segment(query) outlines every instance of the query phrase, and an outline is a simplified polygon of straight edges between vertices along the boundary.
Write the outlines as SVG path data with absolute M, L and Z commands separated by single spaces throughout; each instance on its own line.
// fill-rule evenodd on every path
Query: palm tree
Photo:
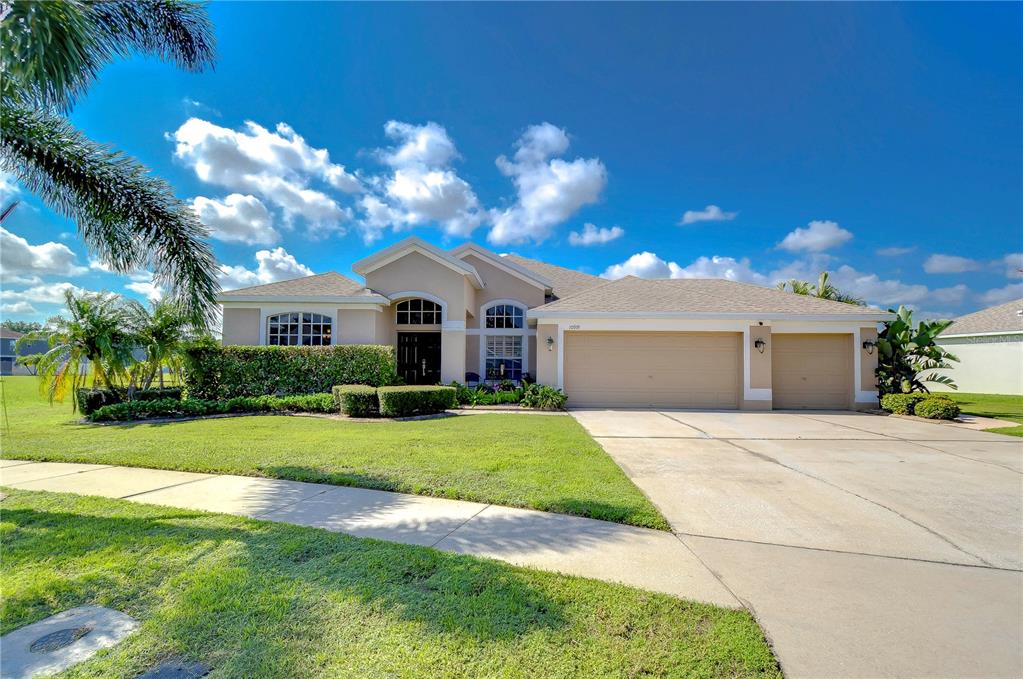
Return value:
M 842 292 L 830 283 L 830 274 L 826 270 L 819 274 L 817 284 L 796 279 L 777 283 L 777 289 L 784 291 L 788 290 L 796 294 L 816 297 L 861 306 L 865 306 L 864 300 L 853 295 Z
M 0 26 L 0 65 L 4 74 L 0 82 L 0 167 L 13 173 L 54 210 L 76 221 L 81 235 L 91 250 L 118 272 L 152 269 L 157 280 L 169 286 L 197 323 L 205 326 L 215 318 L 217 290 L 216 263 L 205 237 L 209 234 L 188 205 L 174 196 L 171 187 L 135 159 L 90 140 L 63 118 L 108 62 L 140 51 L 197 72 L 213 64 L 215 39 L 204 7 L 182 0 L 109 1 L 55 0 L 45 2 L 14 0 Z
M 180 374 L 184 363 L 183 352 L 186 343 L 195 336 L 191 319 L 182 305 L 172 300 L 165 299 L 153 303 L 151 310 L 135 300 L 128 302 L 127 311 L 135 344 L 146 352 L 146 360 L 137 364 L 132 383 L 143 389 L 149 388 L 158 375 L 160 388 L 164 388 L 164 367 L 173 375 Z
M 71 289 L 64 294 L 69 317 L 59 316 L 50 319 L 44 329 L 26 334 L 19 339 L 15 346 L 19 348 L 24 343 L 45 338 L 50 348 L 37 361 L 37 373 L 40 378 L 40 390 L 51 401 L 62 402 L 70 390 L 77 409 L 77 389 L 85 386 L 91 371 L 92 386 L 113 389 L 124 379 L 127 367 L 132 363 L 133 338 L 126 330 L 128 323 L 127 311 L 119 296 L 106 293 L 87 293 L 77 294 Z

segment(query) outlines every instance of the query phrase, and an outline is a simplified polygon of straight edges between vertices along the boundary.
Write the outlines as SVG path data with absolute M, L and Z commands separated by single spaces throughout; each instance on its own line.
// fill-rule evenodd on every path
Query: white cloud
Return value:
M 629 275 L 643 278 L 671 278 L 673 273 L 679 269 L 678 265 L 674 262 L 669 262 L 662 259 L 653 252 L 645 251 L 633 255 L 622 263 L 609 266 L 600 276 L 609 279 L 618 279 Z
M 246 122 L 242 131 L 235 131 L 193 116 L 167 137 L 176 142 L 175 156 L 192 168 L 200 180 L 236 191 L 256 194 L 283 209 L 286 222 L 298 216 L 307 220 L 315 233 L 341 230 L 340 224 L 350 215 L 335 200 L 322 191 L 310 188 L 309 182 L 315 179 L 344 192 L 355 193 L 362 189 L 360 181 L 342 166 L 330 162 L 327 150 L 313 148 L 286 123 L 278 123 L 274 133 L 251 121 Z
M 243 243 L 251 245 L 271 245 L 277 243 L 281 235 L 273 228 L 271 215 L 262 202 L 253 195 L 229 194 L 223 201 L 199 196 L 193 199 L 192 207 L 203 223 L 210 228 L 212 237 L 222 241 Z
M 1 294 L 4 303 L 24 301 L 41 303 L 60 304 L 64 302 L 64 295 L 67 290 L 72 290 L 78 295 L 87 291 L 69 282 L 60 283 L 40 285 L 17 291 L 6 289 Z
M 34 314 L 39 312 L 29 303 L 23 301 L 14 303 L 0 305 L 0 312 L 15 314 Z
M 608 243 L 624 235 L 625 231 L 620 227 L 616 225 L 609 228 L 599 228 L 591 223 L 585 223 L 582 232 L 571 231 L 569 235 L 569 243 L 574 246 L 587 246 Z
M 881 248 L 876 250 L 876 254 L 879 256 L 888 257 L 895 257 L 908 254 L 916 250 L 915 246 L 904 247 L 896 246 L 889 247 Z
M 821 252 L 841 245 L 853 238 L 853 234 L 847 230 L 842 228 L 835 221 L 819 220 L 810 221 L 807 228 L 798 228 L 786 235 L 778 247 L 782 249 L 794 252 Z
M 1023 278 L 1023 253 L 1011 253 L 1004 256 L 1001 261 L 1006 266 L 1006 276 L 1010 278 Z
M 126 289 L 133 291 L 143 296 L 150 301 L 158 301 L 164 296 L 163 289 L 152 281 L 146 282 L 131 282 L 125 285 Z
M 254 255 L 258 265 L 255 271 L 240 266 L 220 265 L 221 273 L 219 277 L 223 289 L 227 290 L 307 276 L 314 273 L 310 268 L 300 263 L 281 246 L 273 250 L 260 250 Z
M 779 283 L 793 278 L 815 282 L 820 271 L 831 270 L 831 283 L 844 292 L 862 298 L 871 304 L 883 307 L 905 304 L 910 305 L 933 300 L 948 304 L 960 303 L 971 293 L 966 285 L 960 285 L 933 290 L 924 285 L 905 283 L 899 280 L 880 278 L 877 274 L 859 271 L 848 265 L 832 266 L 833 262 L 825 255 L 815 255 L 805 259 L 799 259 L 766 273 L 756 270 L 747 258 L 738 259 L 725 256 L 699 257 L 686 266 L 664 259 L 648 250 L 633 255 L 622 263 L 610 266 L 600 275 L 604 278 L 615 279 L 630 275 L 646 278 L 721 278 L 771 287 Z
M 983 293 L 979 297 L 980 301 L 986 306 L 992 306 L 1012 301 L 1023 298 L 1023 283 L 1013 283 L 1000 288 L 991 289 Z
M 699 257 L 688 265 L 683 267 L 674 261 L 664 260 L 654 253 L 646 251 L 632 256 L 623 263 L 610 266 L 600 275 L 604 278 L 615 279 L 628 275 L 632 275 L 643 278 L 667 278 L 682 279 L 705 278 L 722 278 L 734 281 L 768 285 L 772 282 L 771 278 L 754 270 L 748 258 L 737 259 L 726 256 Z
M 364 214 L 358 223 L 365 242 L 374 242 L 387 227 L 400 230 L 436 222 L 447 235 L 468 237 L 485 218 L 480 203 L 470 184 L 460 177 L 449 165 L 459 157 L 455 145 L 443 127 L 433 122 L 417 125 L 391 120 L 385 126 L 385 134 L 395 142 L 395 146 L 377 151 L 379 158 L 393 169 L 388 177 L 371 181 L 371 185 L 382 194 L 365 196 L 358 202 Z
M 444 167 L 459 156 L 456 148 L 444 127 L 434 122 L 428 122 L 423 125 L 418 125 L 392 120 L 385 123 L 384 130 L 387 137 L 398 142 L 397 146 L 380 152 L 384 162 L 396 168 L 403 168 L 412 166 L 429 167 Z
M 20 194 L 20 189 L 17 183 L 16 177 L 11 173 L 4 171 L 0 171 L 0 202 L 5 203 L 0 209 L 6 208 L 6 202 L 15 198 Z
M 975 260 L 963 257 L 953 255 L 937 254 L 933 254 L 926 259 L 923 266 L 925 272 L 935 274 L 960 273 L 977 270 L 981 268 L 982 264 Z
M 0 280 L 9 283 L 39 282 L 39 276 L 46 275 L 72 276 L 84 273 L 87 269 L 78 265 L 75 253 L 68 246 L 53 241 L 32 246 L 26 239 L 0 227 Z
M 716 205 L 711 204 L 706 206 L 703 210 L 694 211 L 690 209 L 684 213 L 680 223 L 684 225 L 707 221 L 728 221 L 732 220 L 737 216 L 738 212 L 726 212 Z
M 507 209 L 491 211 L 492 227 L 487 240 L 496 245 L 516 244 L 531 240 L 539 243 L 549 237 L 554 227 L 570 217 L 583 206 L 597 201 L 607 181 L 606 168 L 598 158 L 579 158 L 569 161 L 554 157 L 566 153 L 570 139 L 565 131 L 549 123 L 529 127 L 516 144 L 517 148 L 513 161 L 501 155 L 496 162 L 501 172 L 512 179 L 517 191 L 517 202 Z

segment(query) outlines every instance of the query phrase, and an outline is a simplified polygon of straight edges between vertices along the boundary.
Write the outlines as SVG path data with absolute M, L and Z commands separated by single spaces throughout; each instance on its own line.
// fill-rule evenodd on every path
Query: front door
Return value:
M 441 349 L 441 334 L 437 332 L 399 332 L 397 343 L 397 367 L 399 376 L 403 378 L 406 384 L 415 385 L 431 385 L 439 383 L 440 379 Z

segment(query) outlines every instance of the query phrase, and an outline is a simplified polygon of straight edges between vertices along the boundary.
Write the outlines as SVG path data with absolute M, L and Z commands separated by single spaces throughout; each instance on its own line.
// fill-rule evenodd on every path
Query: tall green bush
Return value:
M 934 342 L 936 338 L 952 324 L 951 320 L 921 321 L 914 327 L 911 310 L 900 305 L 894 320 L 885 322 L 877 340 L 878 366 L 876 372 L 880 394 L 923 392 L 928 392 L 926 381 L 943 384 L 953 389 L 957 388 L 953 380 L 947 375 L 927 371 L 950 368 L 952 362 L 958 362 L 958 358 Z
M 380 345 L 342 345 L 319 347 L 249 346 L 222 346 L 210 341 L 192 345 L 186 352 L 188 363 L 185 380 L 189 396 L 204 399 L 221 399 L 244 396 L 330 392 L 336 384 L 363 384 L 373 386 L 393 385 L 398 381 L 393 347 Z

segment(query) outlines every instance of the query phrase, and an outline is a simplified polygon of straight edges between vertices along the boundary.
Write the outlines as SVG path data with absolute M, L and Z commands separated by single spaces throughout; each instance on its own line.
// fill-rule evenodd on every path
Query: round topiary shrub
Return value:
M 956 403 L 947 397 L 930 397 L 922 400 L 915 405 L 914 412 L 917 416 L 931 419 L 954 420 L 960 413 L 960 408 Z

